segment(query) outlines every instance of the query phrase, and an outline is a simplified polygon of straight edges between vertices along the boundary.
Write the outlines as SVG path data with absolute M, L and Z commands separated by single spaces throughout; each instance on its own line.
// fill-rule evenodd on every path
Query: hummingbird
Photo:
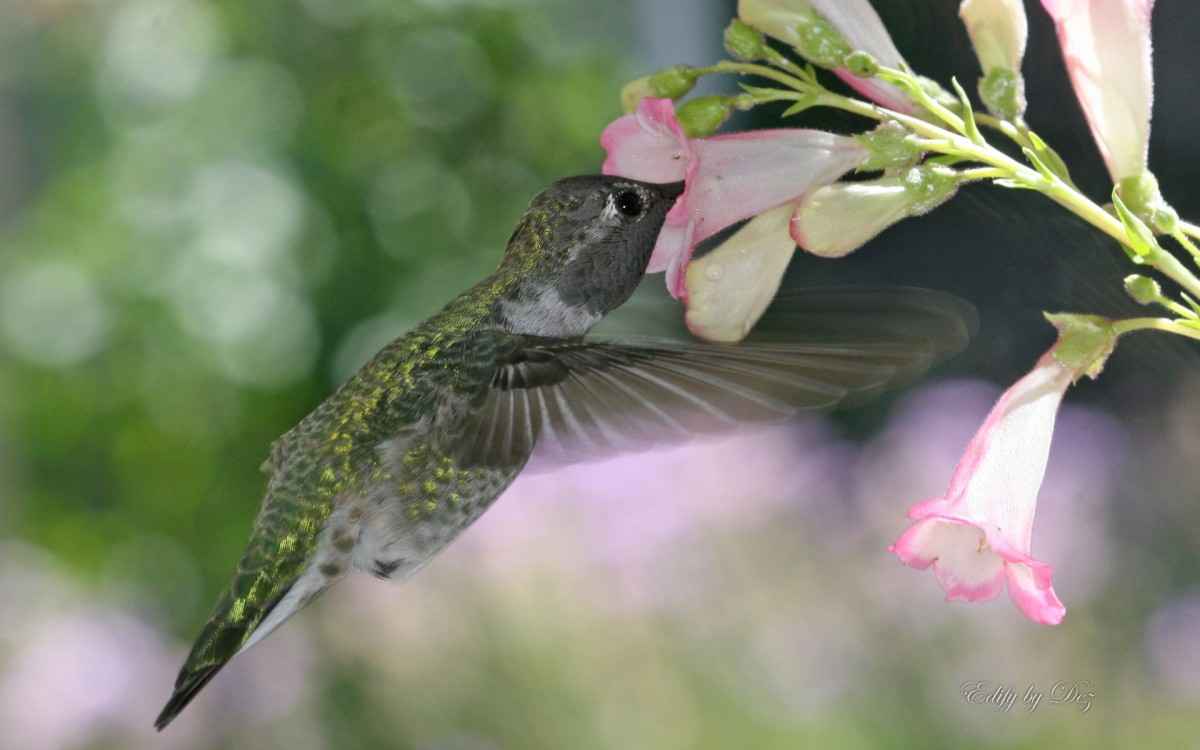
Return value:
M 590 330 L 629 299 L 642 281 L 665 216 L 684 188 L 683 183 L 656 184 L 609 176 L 578 176 L 557 181 L 533 199 L 514 230 L 498 268 L 422 324 L 389 344 L 272 446 L 262 468 L 269 479 L 251 537 L 233 576 L 195 642 L 155 726 L 163 730 L 234 656 L 258 642 L 353 570 L 396 581 L 411 576 L 482 514 L 538 454 L 554 461 L 580 460 L 726 429 L 742 423 L 783 419 L 804 409 L 826 407 L 913 374 L 939 356 L 960 349 L 968 335 L 962 305 L 940 293 L 901 289 L 870 295 L 845 290 L 794 297 L 776 313 L 774 334 L 734 345 L 645 338 L 607 339 L 588 336 Z

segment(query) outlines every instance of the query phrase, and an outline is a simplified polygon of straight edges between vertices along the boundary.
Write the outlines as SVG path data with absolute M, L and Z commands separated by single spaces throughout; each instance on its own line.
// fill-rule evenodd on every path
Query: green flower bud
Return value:
M 767 45 L 764 35 L 739 19 L 735 18 L 730 22 L 724 33 L 724 45 L 726 50 L 734 59 L 745 62 L 753 62 L 763 59 L 766 55 Z
M 676 65 L 634 80 L 623 87 L 621 94 L 622 105 L 625 112 L 633 112 L 643 98 L 668 98 L 674 100 L 686 95 L 695 85 L 701 74 L 697 69 L 684 65 Z
M 857 168 L 859 172 L 866 172 L 899 169 L 914 166 L 920 159 L 924 152 L 913 144 L 910 132 L 896 121 L 888 120 L 869 132 L 858 135 L 856 139 L 869 150 L 870 154 L 867 160 Z
M 804 3 L 781 3 L 776 0 L 740 0 L 738 8 L 739 17 L 747 24 L 795 48 L 798 53 L 814 64 L 829 69 L 842 67 L 844 58 L 853 51 L 853 47 L 822 15 Z
M 927 94 L 938 103 L 952 111 L 961 112 L 961 103 L 957 97 L 945 89 L 936 81 L 930 78 L 923 76 L 916 76 L 918 83 L 925 92 Z
M 987 109 L 994 115 L 1002 119 L 1012 121 L 1023 115 L 1026 105 L 1023 77 L 1011 70 L 1003 68 L 993 68 L 979 81 L 978 92 Z
M 856 76 L 862 78 L 871 78 L 878 74 L 879 64 L 875 57 L 864 51 L 858 50 L 847 56 L 844 60 L 845 67 Z
M 1074 371 L 1077 377 L 1085 374 L 1094 379 L 1099 375 L 1116 345 L 1117 336 L 1109 319 L 1094 315 L 1060 313 L 1056 314 L 1044 313 L 1045 318 L 1058 329 L 1059 339 L 1053 350 L 1053 356 L 1064 366 Z
M 1152 173 L 1146 171 L 1139 175 L 1123 179 L 1116 188 L 1127 208 L 1159 234 L 1176 234 L 1179 230 L 1179 215 L 1162 197 L 1157 180 Z
M 1125 290 L 1138 303 L 1144 305 L 1153 304 L 1162 298 L 1161 288 L 1157 281 L 1141 275 L 1131 274 L 1124 279 Z
M 955 170 L 937 165 L 921 165 L 908 169 L 902 176 L 903 184 L 910 201 L 907 216 L 919 216 L 933 210 L 954 196 L 960 183 Z
M 714 95 L 692 99 L 677 108 L 676 116 L 686 136 L 690 138 L 704 137 L 715 133 L 732 113 L 736 105 L 733 97 Z

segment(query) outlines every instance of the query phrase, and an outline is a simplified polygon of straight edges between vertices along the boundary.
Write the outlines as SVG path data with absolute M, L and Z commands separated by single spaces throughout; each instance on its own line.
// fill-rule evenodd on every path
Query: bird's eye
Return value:
M 616 206 L 619 211 L 626 216 L 631 217 L 636 217 L 642 212 L 643 204 L 641 196 L 635 190 L 625 190 L 618 193 L 615 200 Z

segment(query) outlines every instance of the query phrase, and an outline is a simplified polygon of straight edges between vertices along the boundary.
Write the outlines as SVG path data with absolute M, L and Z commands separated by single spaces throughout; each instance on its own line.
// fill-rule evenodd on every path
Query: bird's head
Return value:
M 514 291 L 503 300 L 499 311 L 503 326 L 515 332 L 564 337 L 580 336 L 603 316 L 626 301 L 641 281 L 668 211 L 683 191 L 683 183 L 656 184 L 609 176 L 594 175 L 560 179 L 534 198 L 509 242 L 500 270 L 515 277 Z

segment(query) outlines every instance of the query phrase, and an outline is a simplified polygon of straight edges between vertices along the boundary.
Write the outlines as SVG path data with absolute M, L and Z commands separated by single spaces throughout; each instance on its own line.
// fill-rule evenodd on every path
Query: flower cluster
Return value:
M 1161 234 L 1173 237 L 1200 262 L 1199 228 L 1182 221 L 1163 198 L 1146 162 L 1152 90 L 1150 22 L 1153 0 L 1041 0 L 1055 24 L 1071 83 L 1115 185 L 1109 211 L 1078 192 L 1061 158 L 1027 126 L 1023 65 L 1028 23 L 1021 0 L 962 0 L 959 11 L 983 71 L 976 90 L 988 113 L 977 113 L 956 81 L 953 94 L 910 70 L 868 0 L 742 0 L 724 39 L 731 59 L 703 69 L 679 66 L 632 83 L 623 94 L 628 114 L 609 125 L 602 137 L 606 173 L 659 182 L 685 180 L 686 190 L 670 212 L 648 270 L 665 272 L 668 291 L 685 304 L 688 327 L 700 338 L 735 342 L 746 335 L 773 298 L 795 248 L 827 258 L 846 256 L 898 221 L 930 212 L 953 197 L 961 183 L 978 180 L 1041 192 L 1115 238 L 1133 261 L 1163 274 L 1191 293 L 1185 304 L 1165 296 L 1156 280 L 1136 274 L 1125 279 L 1126 290 L 1140 303 L 1165 308 L 1176 317 L 1114 321 L 1086 315 L 1048 315 L 1060 336 L 1031 371 L 1005 392 L 968 445 L 945 495 L 912 506 L 909 526 L 890 548 L 905 565 L 932 570 L 950 600 L 978 601 L 996 597 L 1005 587 L 1022 613 L 1037 623 L 1058 624 L 1066 612 L 1053 587 L 1051 566 L 1032 556 L 1033 523 L 1058 407 L 1067 389 L 1082 376 L 1097 377 L 1121 334 L 1154 329 L 1200 339 L 1200 280 L 1158 241 Z M 785 118 L 819 106 L 839 108 L 879 122 L 876 129 L 849 137 L 796 127 L 714 135 L 731 111 L 777 101 L 790 102 Z M 675 106 L 709 72 L 756 76 L 780 87 L 743 86 L 738 97 L 698 97 Z M 692 257 L 697 244 L 742 221 L 744 225 L 699 260 Z M 998 132 L 1021 149 L 1024 164 L 989 144 L 982 129 Z M 820 70 L 830 71 L 867 100 L 837 94 L 822 83 Z M 807 65 L 779 51 L 767 38 L 791 48 Z M 870 179 L 842 180 L 850 171 L 879 173 Z

